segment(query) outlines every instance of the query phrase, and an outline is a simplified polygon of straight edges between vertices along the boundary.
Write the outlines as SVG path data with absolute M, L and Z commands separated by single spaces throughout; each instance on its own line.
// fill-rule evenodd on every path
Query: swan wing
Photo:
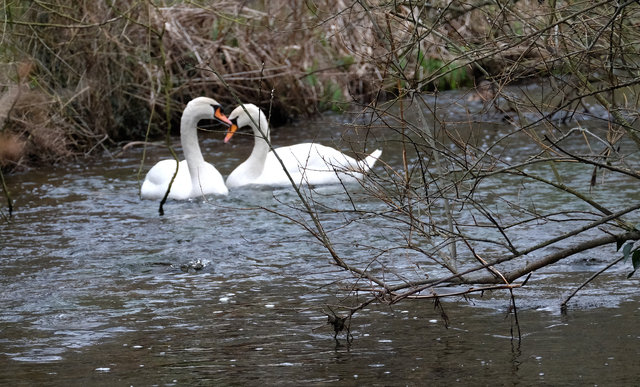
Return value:
M 176 160 L 167 159 L 159 162 L 150 169 L 146 176 L 141 188 L 141 198 L 148 199 L 158 200 L 163 198 L 166 192 L 170 182 L 176 170 Z M 188 168 L 185 159 L 178 164 L 178 173 L 173 183 L 168 197 L 172 199 L 182 200 L 186 199 L 190 196 L 191 184 Z
M 333 184 L 353 180 L 361 175 L 350 171 L 360 167 L 355 159 L 333 148 L 313 143 L 303 143 L 275 149 L 283 164 L 295 183 L 316 185 L 325 184 Z M 256 184 L 289 185 L 290 182 L 273 152 L 268 152 L 265 163 L 265 167 L 261 176 L 257 179 Z
M 197 172 L 198 174 L 192 183 L 193 187 L 193 192 L 191 193 L 191 197 L 196 197 L 210 194 L 221 195 L 228 195 L 228 189 L 220 172 L 210 163 L 203 163 L 198 166 Z

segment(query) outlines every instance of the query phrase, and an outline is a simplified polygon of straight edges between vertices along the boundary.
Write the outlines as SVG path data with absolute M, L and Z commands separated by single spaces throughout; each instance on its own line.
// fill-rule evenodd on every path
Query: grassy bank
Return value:
M 334 0 L 219 1 L 215 2 L 183 1 L 126 1 L 110 2 L 55 0 L 47 1 L 4 1 L 2 17 L 0 128 L 0 163 L 5 170 L 29 163 L 52 162 L 114 146 L 119 141 L 144 139 L 147 132 L 156 139 L 167 132 L 168 124 L 176 121 L 185 102 L 196 96 L 213 96 L 230 110 L 240 100 L 270 107 L 275 121 L 336 108 L 353 101 L 365 104 L 417 91 L 430 91 L 473 86 L 481 79 L 491 79 L 498 85 L 549 74 L 563 74 L 580 69 L 591 75 L 592 58 L 601 56 L 608 46 L 593 45 L 600 52 L 576 61 L 571 57 L 581 48 L 572 42 L 573 34 L 587 33 L 609 38 L 605 21 L 617 9 L 605 1 L 595 8 L 588 3 L 521 1 L 505 4 L 482 1 L 397 2 Z M 631 32 L 637 18 L 625 19 Z

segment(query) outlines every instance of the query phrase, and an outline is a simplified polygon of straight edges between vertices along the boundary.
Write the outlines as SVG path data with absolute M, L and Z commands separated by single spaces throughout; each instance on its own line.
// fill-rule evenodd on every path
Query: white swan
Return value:
M 307 184 L 314 185 L 344 183 L 350 183 L 362 178 L 363 174 L 371 169 L 381 154 L 382 150 L 376 150 L 363 161 L 357 161 L 335 149 L 315 143 L 302 143 L 275 149 L 287 170 L 296 184 Z M 280 163 L 266 141 L 270 141 L 268 123 L 264 113 L 256 106 L 252 104 L 246 104 L 236 107 L 228 118 L 234 123 L 229 129 L 224 141 L 228 142 L 239 127 L 249 126 L 253 129 L 255 141 L 254 146 L 249 158 L 232 171 L 227 178 L 226 183 L 228 188 L 234 188 L 246 185 L 257 185 L 286 186 L 291 184 Z
M 200 120 L 214 118 L 228 125 L 233 125 L 221 111 L 221 108 L 217 101 L 206 97 L 198 97 L 189 102 L 185 108 L 181 117 L 180 130 L 181 143 L 185 159 L 178 163 L 173 159 L 162 160 L 152 167 L 147 174 L 141 188 L 141 198 L 146 199 L 162 199 L 178 166 L 178 171 L 168 196 L 169 199 L 183 200 L 209 194 L 228 195 L 228 190 L 221 175 L 213 165 L 204 161 L 198 142 L 197 133 L 197 125 Z

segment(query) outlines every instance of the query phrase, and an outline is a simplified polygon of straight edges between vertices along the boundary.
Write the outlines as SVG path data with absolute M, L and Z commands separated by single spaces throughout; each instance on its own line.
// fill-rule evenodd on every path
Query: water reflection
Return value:
M 127 383 L 132 384 L 309 384 L 332 383 L 376 385 L 401 384 L 500 384 L 633 383 L 639 372 L 635 363 L 638 353 L 636 280 L 625 282 L 613 273 L 579 295 L 579 307 L 567 316 L 559 315 L 560 300 L 584 278 L 591 261 L 579 259 L 541 271 L 526 289 L 517 294 L 523 341 L 513 343 L 508 295 L 498 292 L 444 303 L 451 324 L 448 330 L 431 302 L 407 303 L 391 307 L 376 305 L 358 315 L 352 327 L 353 342 L 347 343 L 342 334 L 337 345 L 323 309 L 325 303 L 336 305 L 344 296 L 339 284 L 349 276 L 330 265 L 327 252 L 309 234 L 291 220 L 261 209 L 269 207 L 299 219 L 297 196 L 289 189 L 240 189 L 223 198 L 166 203 L 164 216 L 158 216 L 156 203 L 138 200 L 135 176 L 141 153 L 134 149 L 123 156 L 14 175 L 9 182 L 17 204 L 13 222 L 0 224 L 0 303 L 0 356 L 3 362 L 0 383 L 65 384 Z M 344 217 L 337 218 L 329 212 L 321 214 L 328 229 L 340 227 L 332 235 L 341 251 L 355 262 L 369 262 L 372 253 L 386 249 L 389 239 L 403 234 L 395 226 L 369 220 L 343 228 Z M 218 134 L 212 133 L 202 148 L 225 175 L 244 158 L 253 143 L 240 141 L 225 149 Z M 422 258 L 409 252 L 389 257 L 388 265 L 402 271 L 411 266 L 420 278 Z M 338 188 L 324 187 L 314 192 L 315 197 L 333 208 L 351 205 Z M 385 144 L 384 160 L 398 166 L 402 161 L 392 142 Z M 328 144 L 339 138 L 340 130 L 319 131 L 319 141 Z M 282 138 L 299 143 L 301 132 L 294 127 L 281 129 Z M 357 204 L 372 209 L 378 204 L 355 192 Z M 163 150 L 153 150 L 153 159 L 164 158 Z M 542 192 L 534 192 L 550 204 L 555 203 Z M 326 127 L 327 118 L 316 125 Z

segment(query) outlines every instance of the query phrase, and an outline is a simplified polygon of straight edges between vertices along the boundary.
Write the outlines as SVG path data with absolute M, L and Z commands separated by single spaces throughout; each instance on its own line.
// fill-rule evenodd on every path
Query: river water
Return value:
M 330 264 L 328 252 L 291 219 L 299 219 L 299 199 L 290 188 L 233 190 L 229 196 L 165 204 L 165 216 L 159 216 L 157 202 L 139 200 L 136 173 L 143 152 L 133 147 L 122 153 L 19 173 L 6 177 L 15 201 L 14 218 L 0 223 L 0 385 L 255 385 L 259 384 L 422 385 L 567 385 L 635 385 L 640 375 L 640 347 L 638 279 L 625 279 L 629 268 L 621 264 L 588 286 L 573 299 L 567 314 L 560 313 L 560 303 L 569 293 L 616 255 L 615 247 L 605 247 L 538 271 L 525 288 L 515 290 L 521 339 L 517 338 L 508 292 L 496 292 L 442 301 L 449 325 L 430 301 L 405 302 L 390 307 L 374 303 L 354 316 L 351 327 L 352 342 L 342 332 L 335 341 L 332 327 L 326 324 L 327 305 L 338 305 L 344 295 L 341 285 L 350 277 Z M 368 228 L 347 226 L 332 235 L 338 250 L 358 262 L 389 243 L 383 219 L 369 219 Z M 310 132 L 319 143 L 340 145 L 345 118 L 331 115 L 279 128 L 273 136 L 274 143 L 284 145 L 307 140 Z M 225 175 L 247 155 L 252 140 L 238 136 L 231 145 L 222 143 L 221 132 L 202 133 L 203 153 Z M 396 136 L 382 133 L 372 145 L 384 148 L 383 161 L 398 169 L 402 163 Z M 313 193 L 329 205 L 340 206 L 347 200 L 341 187 L 322 187 Z M 163 148 L 150 148 L 146 168 L 168 154 Z M 355 189 L 351 199 L 376 207 L 376 201 Z M 408 262 L 399 256 L 389 264 L 405 271 Z M 638 200 L 631 188 L 619 201 Z M 329 226 L 345 220 L 338 215 L 326 218 Z M 486 138 L 492 137 L 497 126 L 486 125 Z M 614 183 L 599 194 L 621 191 Z M 285 217 L 262 208 L 274 209 Z

